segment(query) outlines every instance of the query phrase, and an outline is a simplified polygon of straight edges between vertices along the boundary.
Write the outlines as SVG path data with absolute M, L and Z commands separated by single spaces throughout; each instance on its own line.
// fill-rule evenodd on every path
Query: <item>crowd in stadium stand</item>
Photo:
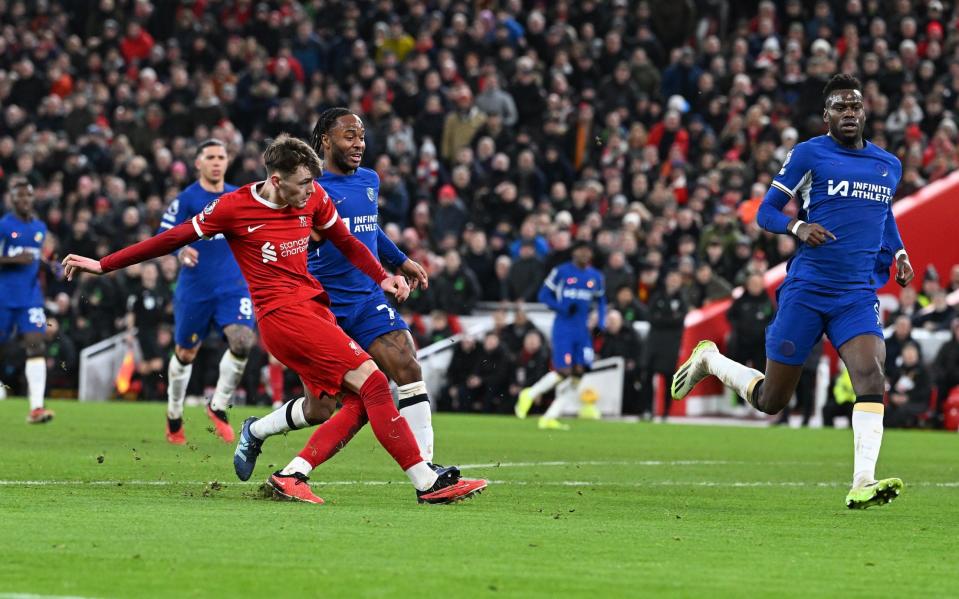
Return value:
M 741 359 L 762 363 L 761 328 L 735 316 L 770 299 L 747 283 L 796 251 L 794 238 L 761 232 L 755 214 L 770 182 L 794 143 L 823 132 L 821 90 L 836 71 L 854 74 L 864 82 L 867 139 L 897 154 L 904 164 L 898 199 L 959 167 L 956 143 L 959 108 L 959 41 L 956 10 L 938 0 L 728 1 L 721 0 L 500 2 L 408 1 L 101 0 L 88 3 L 0 1 L 0 187 L 17 175 L 30 179 L 36 190 L 38 212 L 50 228 L 45 275 L 53 387 L 76 388 L 77 350 L 135 323 L 161 355 L 169 355 L 171 290 L 178 265 L 173 258 L 108 277 L 63 281 L 53 258 L 67 254 L 102 255 L 155 233 L 166 205 L 193 179 L 193 147 L 210 136 L 225 140 L 233 158 L 226 180 L 239 186 L 260 179 L 263 141 L 284 131 L 305 138 L 322 109 L 345 104 L 362 117 L 367 128 L 365 161 L 381 178 L 379 206 L 383 230 L 413 258 L 428 267 L 433 283 L 402 306 L 421 345 L 458 332 L 457 315 L 469 314 L 479 302 L 531 301 L 550 268 L 569 258 L 572 241 L 590 241 L 614 311 L 596 347 L 629 354 L 627 411 L 648 410 L 649 375 L 675 366 L 646 356 L 626 331 L 636 320 L 650 320 L 651 334 L 678 340 L 685 311 L 730 295 L 733 286 L 748 285 L 730 316 Z M 548 367 L 544 340 L 522 320 L 459 346 L 455 359 L 462 363 L 440 403 L 449 409 L 507 411 L 518 388 Z M 908 316 L 911 325 L 949 328 L 952 315 L 940 290 L 959 286 L 959 267 L 940 279 L 916 264 L 922 301 Z M 956 342 L 923 379 L 927 388 L 955 385 Z M 910 394 L 894 385 L 915 362 L 903 341 L 901 363 L 889 367 L 893 401 Z M 155 359 L 142 366 L 145 380 L 166 370 Z M 160 397 L 163 390 L 146 385 L 143 394 Z

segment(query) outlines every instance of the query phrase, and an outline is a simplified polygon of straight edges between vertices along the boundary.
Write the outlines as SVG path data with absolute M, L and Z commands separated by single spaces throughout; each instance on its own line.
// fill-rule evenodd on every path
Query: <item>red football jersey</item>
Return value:
M 255 188 L 261 183 L 253 183 L 223 195 L 206 206 L 202 212 L 193 217 L 192 224 L 198 235 L 206 239 L 221 233 L 225 236 L 249 286 L 257 317 L 283 306 L 320 296 L 328 304 L 328 299 L 322 286 L 307 270 L 306 252 L 312 228 L 326 229 L 337 223 L 338 215 L 324 189 L 314 182 L 314 190 L 303 209 L 275 204 L 258 195 Z

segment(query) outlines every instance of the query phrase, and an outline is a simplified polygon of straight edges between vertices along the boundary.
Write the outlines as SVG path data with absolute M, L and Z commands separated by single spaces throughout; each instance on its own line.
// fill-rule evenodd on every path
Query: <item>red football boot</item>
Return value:
M 216 435 L 220 437 L 224 442 L 232 444 L 235 440 L 235 434 L 226 417 L 225 412 L 220 412 L 224 415 L 222 417 L 214 411 L 207 404 L 206 408 L 206 412 L 208 416 L 214 424 Z
M 481 479 L 465 479 L 461 478 L 451 484 L 445 477 L 440 477 L 431 489 L 417 492 L 417 499 L 419 503 L 440 504 L 448 504 L 467 499 L 482 492 L 487 487 L 488 481 Z
M 43 408 L 37 408 L 30 411 L 26 419 L 27 423 L 36 424 L 45 423 L 51 421 L 55 415 L 53 411 Z
M 168 417 L 166 428 L 166 440 L 170 443 L 176 445 L 185 445 L 187 442 L 182 423 L 182 418 L 180 426 L 176 432 L 171 432 L 170 420 Z
M 300 473 L 296 473 L 289 475 L 284 475 L 277 471 L 269 478 L 268 483 L 274 490 L 274 495 L 280 498 L 292 501 L 299 501 L 321 505 L 325 503 L 323 499 L 313 493 L 308 484 L 308 477 Z

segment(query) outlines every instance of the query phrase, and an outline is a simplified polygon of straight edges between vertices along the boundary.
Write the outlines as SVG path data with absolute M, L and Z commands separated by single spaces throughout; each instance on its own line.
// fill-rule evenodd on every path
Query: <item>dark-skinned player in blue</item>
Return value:
M 46 225 L 33 213 L 34 189 L 26 178 L 12 180 L 10 187 L 13 211 L 0 218 L 0 345 L 13 335 L 21 336 L 26 355 L 25 371 L 29 403 L 28 423 L 35 424 L 49 422 L 55 414 L 44 406 L 46 375 L 46 348 L 44 336 L 46 325 L 43 297 L 38 277 L 42 246 L 47 233 Z M 5 397 L 5 389 L 0 381 L 0 397 Z
M 774 233 L 794 235 L 802 243 L 787 267 L 787 276 L 777 292 L 778 313 L 766 332 L 767 365 L 764 374 L 724 357 L 711 341 L 700 342 L 672 379 L 672 396 L 682 400 L 701 379 L 713 374 L 760 411 L 775 415 L 789 403 L 802 371 L 802 365 L 813 346 L 825 332 L 847 367 L 856 396 L 852 419 L 854 439 L 854 476 L 845 504 L 852 510 L 888 503 L 899 495 L 904 485 L 899 478 L 875 479 L 875 470 L 883 434 L 885 349 L 876 290 L 883 277 L 876 275 L 895 261 L 897 282 L 904 287 L 915 277 L 890 208 L 903 169 L 896 156 L 863 139 L 865 114 L 860 82 L 852 76 L 841 74 L 830 79 L 824 90 L 824 119 L 829 133 L 797 144 L 787 156 L 764 199 L 757 216 L 760 226 Z M 782 210 L 792 198 L 800 204 L 797 219 L 785 215 Z

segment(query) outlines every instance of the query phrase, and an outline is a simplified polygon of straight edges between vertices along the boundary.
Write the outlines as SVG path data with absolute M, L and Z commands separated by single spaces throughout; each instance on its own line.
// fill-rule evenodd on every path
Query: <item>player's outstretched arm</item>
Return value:
M 103 274 L 154 258 L 162 256 L 189 243 L 196 241 L 200 238 L 192 223 L 187 221 L 165 232 L 113 253 L 98 261 L 90 258 L 71 254 L 64 258 L 63 263 L 67 279 L 72 280 L 73 275 L 78 272 L 89 272 L 93 274 Z

